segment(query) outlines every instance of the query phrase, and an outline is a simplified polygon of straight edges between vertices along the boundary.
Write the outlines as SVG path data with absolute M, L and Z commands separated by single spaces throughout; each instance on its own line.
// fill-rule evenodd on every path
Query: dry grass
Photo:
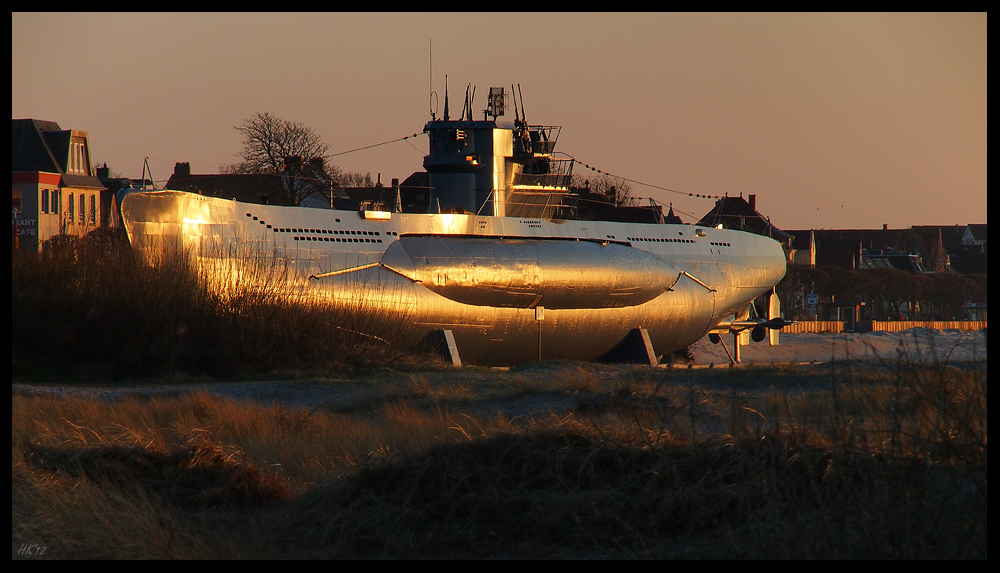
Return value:
M 283 262 L 271 254 L 252 252 L 253 244 L 236 241 L 231 250 L 213 258 L 214 268 L 193 265 L 187 253 L 164 252 L 151 265 L 144 254 L 132 248 L 120 231 L 108 229 L 81 238 L 67 237 L 48 242 L 42 254 L 12 250 L 12 375 L 17 379 L 101 380 L 170 375 L 177 373 L 230 377 L 255 372 L 293 372 L 367 368 L 387 364 L 403 366 L 428 362 L 426 357 L 414 356 L 392 345 L 406 316 L 391 316 L 367 305 L 360 299 L 335 304 L 302 287 Z
M 42 255 L 12 254 L 12 370 L 14 380 L 118 380 L 135 377 L 355 371 L 355 377 L 323 380 L 351 397 L 308 408 L 283 395 L 264 401 L 237 400 L 203 392 L 104 400 L 15 392 L 12 398 L 12 545 L 14 558 L 976 558 L 986 559 L 987 391 L 985 362 L 957 369 L 936 355 L 923 364 L 887 360 L 878 367 L 834 364 L 828 368 L 786 366 L 696 371 L 553 362 L 500 371 L 489 369 L 398 368 L 428 364 L 387 344 L 401 319 L 380 314 L 360 301 L 344 307 L 308 295 L 277 259 L 259 254 L 235 252 L 214 269 L 228 280 L 210 280 L 185 257 L 167 256 L 149 266 L 118 235 L 99 234 L 50 245 Z
M 308 558 L 986 558 L 987 371 L 936 366 L 878 369 L 748 368 L 699 373 L 618 366 L 547 363 L 501 372 L 485 369 L 439 372 L 379 374 L 371 392 L 351 406 L 310 409 L 283 402 L 240 402 L 203 393 L 113 402 L 15 394 L 12 403 L 12 546 L 45 545 L 45 557 Z

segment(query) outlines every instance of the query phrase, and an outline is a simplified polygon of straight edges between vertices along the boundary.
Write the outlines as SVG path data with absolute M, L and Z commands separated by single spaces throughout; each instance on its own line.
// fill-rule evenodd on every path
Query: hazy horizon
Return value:
M 443 113 L 446 73 L 453 116 L 459 114 L 467 85 L 475 86 L 477 117 L 490 87 L 520 85 L 529 123 L 562 126 L 557 150 L 611 174 L 679 192 L 632 184 L 635 195 L 673 204 L 688 223 L 711 209 L 713 201 L 687 195 L 756 195 L 758 209 L 780 228 L 869 228 L 986 223 L 987 13 L 708 13 L 260 13 L 12 13 L 12 117 L 48 120 L 90 133 L 92 159 L 127 177 L 138 178 L 147 155 L 155 179 L 163 184 L 177 162 L 189 162 L 196 173 L 213 173 L 237 159 L 241 139 L 234 127 L 259 110 L 314 128 L 333 154 L 418 133 L 430 116 L 430 89 L 438 93 L 438 117 Z M 423 136 L 331 158 L 345 170 L 402 179 L 421 168 L 428 141 Z

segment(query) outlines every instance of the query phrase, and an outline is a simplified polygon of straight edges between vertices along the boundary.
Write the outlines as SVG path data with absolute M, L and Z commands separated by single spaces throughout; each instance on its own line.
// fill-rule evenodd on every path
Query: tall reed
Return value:
M 165 250 L 152 261 L 131 246 L 119 231 L 105 229 L 82 238 L 66 237 L 47 243 L 41 254 L 12 251 L 12 372 L 14 378 L 82 378 L 99 379 L 165 375 L 181 372 L 229 377 L 237 373 L 350 368 L 414 361 L 411 356 L 391 343 L 405 320 L 405 315 L 385 313 L 359 297 L 334 304 L 309 288 L 273 253 L 257 251 L 252 243 L 235 241 L 228 250 L 199 260 L 184 252 Z

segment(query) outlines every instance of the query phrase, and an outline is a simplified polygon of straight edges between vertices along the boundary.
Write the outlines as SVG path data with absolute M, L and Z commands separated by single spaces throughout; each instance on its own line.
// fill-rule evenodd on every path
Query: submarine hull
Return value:
M 390 342 L 405 347 L 416 345 L 434 331 L 451 330 L 464 364 L 509 365 L 542 359 L 611 360 L 633 329 L 646 329 L 656 356 L 687 347 L 756 298 L 771 291 L 785 273 L 785 257 L 779 243 L 766 237 L 740 231 L 681 225 L 488 217 L 469 214 L 417 214 L 345 211 L 250 204 L 177 191 L 132 192 L 122 200 L 122 217 L 134 248 L 152 257 L 180 249 L 204 268 L 231 268 L 230 260 L 274 262 L 302 279 L 288 288 L 308 288 L 333 301 L 368 308 L 400 325 Z

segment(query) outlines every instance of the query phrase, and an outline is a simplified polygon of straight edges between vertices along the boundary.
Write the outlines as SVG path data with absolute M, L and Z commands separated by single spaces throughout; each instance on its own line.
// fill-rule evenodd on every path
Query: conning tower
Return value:
M 443 119 L 432 118 L 423 128 L 429 139 L 429 154 L 425 156 L 423 164 L 429 175 L 431 189 L 429 211 L 437 212 L 469 212 L 481 215 L 505 217 L 562 218 L 564 208 L 563 199 L 568 194 L 573 160 L 552 158 L 561 126 L 528 125 L 523 115 L 523 99 L 520 113 L 515 99 L 515 118 L 513 122 L 502 119 L 507 109 L 507 94 L 503 87 L 492 87 L 482 121 L 473 119 L 473 96 L 467 87 L 462 116 L 456 120 L 450 119 L 447 86 Z

